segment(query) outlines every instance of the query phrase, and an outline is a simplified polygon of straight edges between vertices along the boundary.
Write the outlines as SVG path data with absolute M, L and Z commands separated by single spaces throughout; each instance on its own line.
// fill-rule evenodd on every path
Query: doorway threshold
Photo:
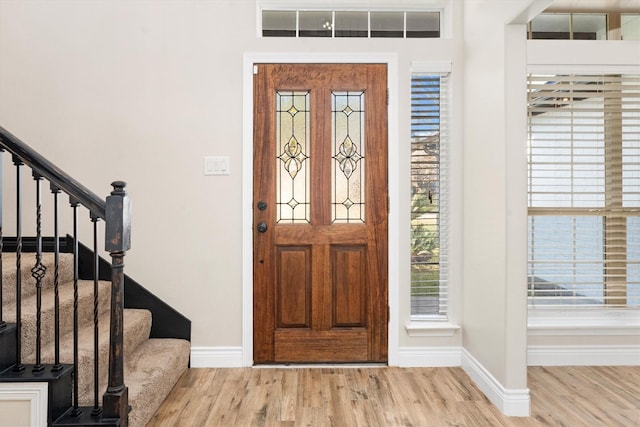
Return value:
M 267 368 L 274 369 L 319 368 L 343 368 L 347 369 L 360 368 L 384 368 L 390 366 L 386 363 L 371 363 L 361 362 L 359 363 L 282 363 L 260 364 L 256 364 L 251 367 L 261 369 Z

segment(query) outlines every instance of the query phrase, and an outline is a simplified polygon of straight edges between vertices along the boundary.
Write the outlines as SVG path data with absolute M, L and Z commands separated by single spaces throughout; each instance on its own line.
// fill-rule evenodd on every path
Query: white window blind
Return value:
M 528 276 L 529 304 L 534 307 L 557 306 L 636 307 L 640 306 L 640 75 L 530 75 L 528 85 Z
M 433 317 L 446 318 L 448 307 L 448 265 L 447 244 L 448 240 L 447 207 L 447 177 L 448 163 L 447 140 L 447 102 L 448 74 L 430 73 L 413 73 L 411 81 L 411 231 L 410 235 L 411 255 L 411 315 L 415 317 Z

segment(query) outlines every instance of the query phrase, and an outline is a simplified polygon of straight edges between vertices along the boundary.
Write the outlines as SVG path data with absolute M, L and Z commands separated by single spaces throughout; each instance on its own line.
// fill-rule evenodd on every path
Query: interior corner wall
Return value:
M 505 258 L 506 254 L 505 213 L 505 168 L 504 51 L 504 22 L 475 19 L 477 13 L 486 16 L 472 1 L 466 1 L 464 13 L 464 202 L 463 227 L 464 240 L 463 259 L 463 347 L 499 380 L 503 383 L 506 350 L 505 321 Z
M 464 198 L 463 337 L 464 367 L 477 382 L 486 383 L 483 390 L 495 404 L 499 405 L 486 389 L 497 389 L 496 399 L 504 399 L 510 390 L 518 393 L 523 405 L 511 415 L 529 414 L 526 368 L 526 294 L 522 294 L 520 281 L 526 278 L 526 253 L 521 253 L 526 247 L 526 177 L 525 159 L 526 123 L 526 88 L 525 84 L 526 52 L 517 50 L 525 48 L 526 36 L 523 25 L 508 26 L 516 2 L 486 1 L 482 2 L 466 1 L 464 14 Z

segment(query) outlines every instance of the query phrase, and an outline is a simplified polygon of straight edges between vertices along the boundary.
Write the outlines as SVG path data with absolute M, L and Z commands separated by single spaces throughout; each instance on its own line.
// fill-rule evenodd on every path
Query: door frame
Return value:
M 388 365 L 398 366 L 399 340 L 399 241 L 389 236 L 400 236 L 399 221 L 399 187 L 398 98 L 398 88 L 397 53 L 320 53 L 298 52 L 283 53 L 267 52 L 247 52 L 243 58 L 243 138 L 242 171 L 242 366 L 253 366 L 253 194 L 253 85 L 254 63 L 382 63 L 387 65 L 388 109 L 388 185 L 389 205 L 388 228 L 388 297 L 389 311 L 388 338 Z

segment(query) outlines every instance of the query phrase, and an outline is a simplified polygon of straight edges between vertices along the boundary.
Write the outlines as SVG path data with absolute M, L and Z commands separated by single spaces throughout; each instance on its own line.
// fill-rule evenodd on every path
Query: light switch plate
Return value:
M 230 175 L 230 158 L 227 156 L 206 156 L 204 160 L 204 175 Z

